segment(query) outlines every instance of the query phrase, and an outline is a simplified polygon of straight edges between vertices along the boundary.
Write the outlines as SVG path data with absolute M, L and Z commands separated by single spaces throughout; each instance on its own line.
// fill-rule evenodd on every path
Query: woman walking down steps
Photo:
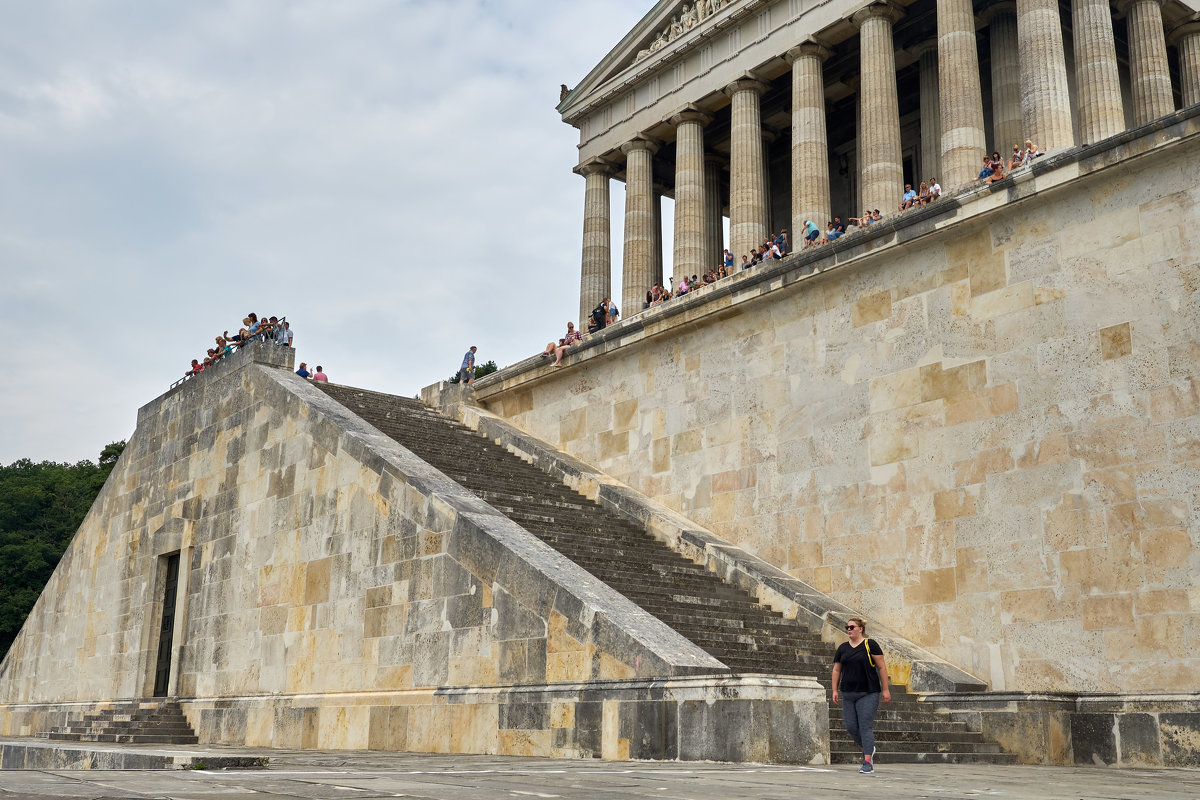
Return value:
M 865 638 L 865 621 L 860 618 L 851 618 L 845 625 L 849 641 L 840 645 L 835 654 L 832 672 L 832 701 L 841 704 L 845 728 L 854 741 L 862 748 L 863 758 L 860 773 L 874 774 L 873 759 L 875 752 L 874 722 L 881 700 L 886 703 L 891 701 L 890 691 L 884 656 L 878 643 Z

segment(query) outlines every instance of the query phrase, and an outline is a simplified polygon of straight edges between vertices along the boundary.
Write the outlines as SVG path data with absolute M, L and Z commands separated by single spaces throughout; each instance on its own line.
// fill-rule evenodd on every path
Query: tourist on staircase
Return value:
M 863 758 L 860 773 L 873 775 L 873 758 L 875 751 L 874 723 L 881 699 L 885 703 L 891 701 L 891 697 L 884 656 L 878 644 L 865 638 L 865 621 L 859 618 L 851 618 L 845 625 L 849 641 L 841 644 L 835 654 L 832 672 L 832 701 L 841 704 L 845 728 L 856 744 L 862 748 Z

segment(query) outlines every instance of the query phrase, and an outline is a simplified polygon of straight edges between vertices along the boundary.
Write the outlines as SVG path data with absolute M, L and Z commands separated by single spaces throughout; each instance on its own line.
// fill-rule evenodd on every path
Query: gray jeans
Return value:
M 862 749 L 864 756 L 873 754 L 875 747 L 874 724 L 881 698 L 881 692 L 840 692 L 840 698 L 845 728 L 852 738 Z

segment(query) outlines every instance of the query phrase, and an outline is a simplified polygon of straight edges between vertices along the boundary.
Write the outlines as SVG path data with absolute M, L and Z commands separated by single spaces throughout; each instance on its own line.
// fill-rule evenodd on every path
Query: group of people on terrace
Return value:
M 1013 172 L 1031 163 L 1034 159 L 1043 155 L 1037 145 L 1027 139 L 1023 148 L 1015 143 L 1012 147 L 1012 156 L 1007 160 L 997 151 L 983 158 L 982 168 L 976 180 L 981 183 L 992 184 L 1004 179 Z
M 286 319 L 272 316 L 260 320 L 259 316 L 252 312 L 243 319 L 241 328 L 232 337 L 227 330 L 215 337 L 215 346 L 207 349 L 204 359 L 192 359 L 190 368 L 185 372 L 185 377 L 191 377 L 212 366 L 237 348 L 255 341 L 264 341 L 287 347 L 292 347 L 294 336 Z

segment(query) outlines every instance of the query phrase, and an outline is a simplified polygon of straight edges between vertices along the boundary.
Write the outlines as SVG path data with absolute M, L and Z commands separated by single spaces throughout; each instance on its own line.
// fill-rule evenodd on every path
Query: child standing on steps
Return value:
M 845 624 L 849 641 L 840 645 L 835 654 L 832 672 L 832 701 L 841 704 L 845 728 L 855 742 L 863 749 L 863 761 L 859 771 L 864 774 L 874 774 L 873 759 L 875 752 L 874 722 L 881 700 L 886 703 L 891 701 L 890 691 L 884 656 L 878 643 L 865 638 L 865 621 L 860 618 L 852 618 Z

